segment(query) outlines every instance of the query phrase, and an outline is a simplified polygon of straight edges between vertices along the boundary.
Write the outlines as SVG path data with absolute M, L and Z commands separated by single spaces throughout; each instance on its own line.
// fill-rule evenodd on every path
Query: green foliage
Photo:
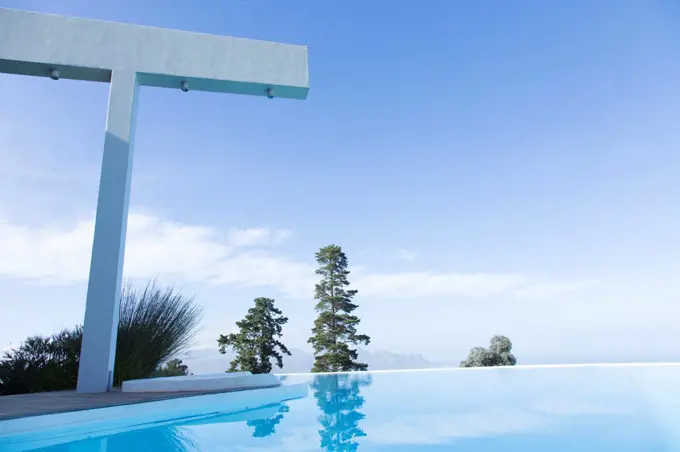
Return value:
M 159 368 L 154 372 L 153 377 L 166 377 L 181 376 L 185 376 L 189 375 L 188 366 L 183 364 L 182 360 L 178 359 L 172 359 L 163 366 Z
M 350 348 L 350 345 L 370 344 L 370 336 L 357 333 L 357 328 L 360 322 L 359 318 L 351 314 L 358 306 L 352 302 L 358 291 L 348 289 L 349 284 L 348 277 L 349 273 L 347 259 L 340 246 L 331 245 L 320 249 L 316 254 L 316 259 L 319 266 L 316 273 L 323 278 L 315 287 L 315 298 L 318 302 L 315 307 L 318 316 L 314 323 L 312 334 L 308 341 L 314 349 L 315 359 L 312 372 L 327 372 L 367 370 L 367 364 L 357 362 L 358 357 L 357 348 Z
M 26 339 L 18 349 L 5 352 L 0 363 L 0 395 L 30 393 L 71 389 L 76 387 L 80 350 L 82 339 L 82 328 L 76 328 L 72 330 L 64 330 L 49 337 L 33 336 Z
M 482 367 L 505 366 L 512 366 L 516 365 L 517 360 L 511 352 L 512 348 L 512 343 L 506 336 L 497 335 L 492 337 L 489 348 L 475 347 L 469 352 L 468 358 L 460 363 L 460 367 Z
M 318 407 L 323 414 L 318 417 L 323 429 L 319 431 L 320 437 L 320 449 L 331 451 L 358 451 L 359 444 L 355 439 L 367 435 L 359 426 L 359 422 L 365 418 L 364 414 L 358 411 L 362 408 L 365 401 L 360 394 L 361 387 L 369 386 L 372 382 L 371 375 L 356 377 L 345 374 L 317 376 L 311 385 Z
M 228 347 L 236 351 L 236 357 L 231 363 L 228 372 L 249 371 L 256 374 L 272 372 L 272 358 L 279 368 L 283 368 L 283 358 L 282 354 L 291 355 L 290 351 L 279 339 L 282 335 L 282 327 L 288 322 L 288 318 L 282 316 L 282 311 L 274 307 L 274 299 L 264 298 L 256 298 L 254 307 L 249 309 L 244 319 L 236 323 L 240 331 L 227 335 L 219 335 L 218 344 L 220 353 L 225 354 Z
M 171 288 L 160 289 L 153 283 L 149 283 L 143 291 L 137 291 L 128 285 L 123 291 L 121 297 L 116 359 L 114 374 L 114 385 L 118 386 L 125 380 L 151 377 L 160 366 L 169 359 L 187 350 L 198 330 L 201 313 L 192 298 L 187 298 Z M 65 330 L 47 337 L 39 336 L 28 337 L 18 348 L 5 352 L 0 362 L 0 395 L 75 389 L 76 385 L 82 340 L 82 327 L 78 326 L 72 330 Z
M 141 291 L 127 285 L 122 292 L 117 344 L 116 363 L 114 375 L 114 385 L 118 386 L 125 380 L 151 377 L 155 370 L 170 359 L 188 350 L 198 332 L 201 318 L 201 309 L 194 302 L 194 298 L 189 298 L 176 291 L 174 287 L 159 288 L 152 281 Z

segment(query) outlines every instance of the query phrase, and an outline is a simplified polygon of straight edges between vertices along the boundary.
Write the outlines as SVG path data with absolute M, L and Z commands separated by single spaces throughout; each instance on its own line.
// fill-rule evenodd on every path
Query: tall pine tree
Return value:
M 227 348 L 232 348 L 236 353 L 236 358 L 232 361 L 228 372 L 249 371 L 255 374 L 268 373 L 272 371 L 272 358 L 276 361 L 278 367 L 283 368 L 283 354 L 291 355 L 290 351 L 279 339 L 282 335 L 282 326 L 287 323 L 288 318 L 282 316 L 282 312 L 274 306 L 274 300 L 267 298 L 256 298 L 254 307 L 249 309 L 244 319 L 236 323 L 240 331 L 226 336 L 220 335 L 218 343 L 220 353 L 225 354 Z
M 360 321 L 358 317 L 351 314 L 358 306 L 352 302 L 358 291 L 348 289 L 349 283 L 347 278 L 349 274 L 347 259 L 340 246 L 330 245 L 320 249 L 316 254 L 316 259 L 319 266 L 316 273 L 322 276 L 322 280 L 315 286 L 315 299 L 318 301 L 314 309 L 319 313 L 312 329 L 312 335 L 307 342 L 313 346 L 315 358 L 312 372 L 330 372 L 367 370 L 367 364 L 357 362 L 358 356 L 357 349 L 349 346 L 370 343 L 370 337 L 356 332 Z

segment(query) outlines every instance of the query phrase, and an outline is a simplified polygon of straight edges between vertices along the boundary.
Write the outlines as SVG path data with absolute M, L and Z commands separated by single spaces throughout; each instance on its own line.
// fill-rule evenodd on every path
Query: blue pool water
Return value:
M 656 452 L 680 450 L 680 367 L 630 367 L 618 368 L 587 367 L 579 368 L 497 369 L 309 376 L 310 391 L 307 397 L 244 412 L 190 420 L 180 420 L 164 425 L 139 426 L 132 430 L 68 442 L 68 429 L 58 432 L 61 444 L 33 450 L 45 452 L 222 451 L 411 451 L 557 452 L 624 451 Z

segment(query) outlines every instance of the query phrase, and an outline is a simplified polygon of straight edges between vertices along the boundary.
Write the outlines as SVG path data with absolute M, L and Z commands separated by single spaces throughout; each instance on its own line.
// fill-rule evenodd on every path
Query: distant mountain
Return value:
M 395 353 L 387 351 L 381 351 L 371 352 L 359 349 L 359 360 L 368 364 L 370 370 L 388 370 L 411 369 L 422 369 L 432 367 L 432 364 L 425 359 L 421 354 L 407 354 Z
M 385 351 L 377 351 L 373 352 L 359 349 L 359 361 L 368 363 L 370 370 L 389 370 L 457 367 L 460 362 L 429 361 L 419 354 L 404 354 Z M 546 357 L 529 357 L 520 360 L 518 364 L 558 364 L 581 363 L 632 362 L 680 362 L 679 356 L 649 356 L 642 359 L 633 359 L 629 356 L 580 356 L 560 356 L 556 358 Z M 233 358 L 233 354 L 222 355 L 215 349 L 202 348 L 192 350 L 184 356 L 180 357 L 192 373 L 199 374 L 220 373 L 225 371 Z M 274 373 L 306 373 L 310 371 L 313 364 L 313 355 L 303 350 L 297 349 L 291 349 L 292 357 L 285 356 L 283 369 L 274 368 Z
M 359 349 L 359 360 L 368 364 L 370 370 L 422 369 L 433 367 L 421 354 L 404 354 L 381 351 L 372 352 Z M 224 355 L 219 353 L 217 349 L 209 349 L 205 348 L 192 350 L 184 356 L 180 357 L 192 373 L 197 374 L 220 373 L 226 370 L 234 356 L 231 352 Z M 314 359 L 312 354 L 300 349 L 291 349 L 292 356 L 284 356 L 284 366 L 282 370 L 275 367 L 275 373 L 305 373 L 310 372 Z

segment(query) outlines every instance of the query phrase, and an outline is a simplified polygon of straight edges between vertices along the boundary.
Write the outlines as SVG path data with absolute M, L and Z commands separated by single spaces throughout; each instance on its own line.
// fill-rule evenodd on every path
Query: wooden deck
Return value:
M 232 390 L 177 392 L 139 393 L 125 393 L 119 390 L 115 390 L 107 393 L 83 394 L 72 391 L 64 391 L 28 394 L 5 396 L 0 397 L 0 421 L 25 417 L 60 413 L 141 403 L 171 399 L 252 389 L 254 388 L 244 388 L 242 389 Z

